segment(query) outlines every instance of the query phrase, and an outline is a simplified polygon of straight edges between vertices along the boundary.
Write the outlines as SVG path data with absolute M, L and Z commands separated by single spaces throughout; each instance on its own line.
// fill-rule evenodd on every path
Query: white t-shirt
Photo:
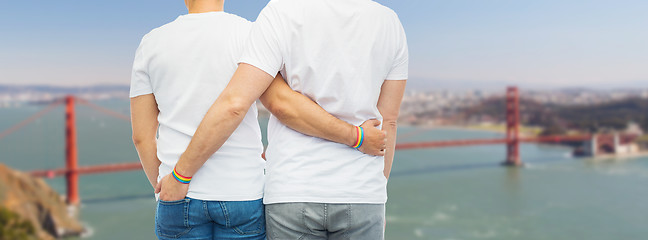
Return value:
M 334 116 L 355 125 L 373 118 L 382 120 L 377 104 L 382 85 L 385 80 L 403 80 L 408 78 L 408 52 L 405 33 L 397 15 L 390 9 L 370 0 L 273 0 L 265 7 L 252 28 L 249 41 L 241 62 L 253 65 L 273 76 L 280 70 L 291 88 L 309 97 Z M 383 174 L 384 158 L 367 155 L 345 145 L 302 134 L 291 129 L 279 122 L 275 117 L 271 117 L 268 129 L 269 146 L 267 150 L 266 183 L 263 203 L 298 202 L 346 203 L 385 203 L 387 198 L 386 189 L 386 180 Z
M 252 23 L 238 16 L 223 12 L 210 12 L 205 13 L 182 15 L 172 22 L 153 30 L 144 36 L 136 53 L 132 75 L 130 97 L 153 93 L 159 108 L 159 132 L 157 146 L 157 155 L 161 162 L 158 179 L 170 173 L 181 155 L 186 149 L 199 124 L 210 107 L 228 83 L 236 69 L 251 28 Z M 252 105 L 241 124 L 218 151 L 210 157 L 194 176 L 189 187 L 188 197 L 205 200 L 233 201 L 254 200 L 263 197 L 264 171 L 265 162 L 261 157 L 263 149 L 256 106 Z

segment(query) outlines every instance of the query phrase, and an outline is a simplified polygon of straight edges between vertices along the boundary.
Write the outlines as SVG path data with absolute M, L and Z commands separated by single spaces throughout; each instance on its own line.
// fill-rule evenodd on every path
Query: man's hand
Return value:
M 179 182 L 170 174 L 168 174 L 160 180 L 157 184 L 155 189 L 155 193 L 159 193 L 159 199 L 163 201 L 176 201 L 184 199 L 187 195 L 189 184 L 183 184 Z
M 369 119 L 359 126 L 362 127 L 364 131 L 364 138 L 362 146 L 358 150 L 366 154 L 381 156 L 385 156 L 386 140 L 386 132 L 376 128 L 382 123 L 378 120 L 374 119 Z

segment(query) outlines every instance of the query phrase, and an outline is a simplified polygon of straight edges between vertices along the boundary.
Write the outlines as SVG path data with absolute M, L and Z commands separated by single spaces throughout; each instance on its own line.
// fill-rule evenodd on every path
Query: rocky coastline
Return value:
M 62 196 L 51 188 L 43 179 L 33 177 L 25 173 L 10 168 L 0 163 L 0 222 L 4 223 L 0 228 L 0 239 L 57 239 L 66 237 L 79 236 L 83 233 L 83 227 L 76 217 L 76 207 L 71 207 L 66 204 Z

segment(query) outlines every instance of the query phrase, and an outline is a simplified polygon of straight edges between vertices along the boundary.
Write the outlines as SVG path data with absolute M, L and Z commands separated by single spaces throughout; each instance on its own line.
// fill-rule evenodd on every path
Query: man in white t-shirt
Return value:
M 408 73 L 408 53 L 405 33 L 396 14 L 391 10 L 370 0 L 273 0 L 264 8 L 253 27 L 246 50 L 232 79 L 205 116 L 187 149 L 175 166 L 179 171 L 191 175 L 196 172 L 209 156 L 218 149 L 243 119 L 243 113 L 267 88 L 279 70 L 291 88 L 307 96 L 335 117 L 357 126 L 365 120 L 375 118 L 383 121 L 382 127 L 387 133 L 387 144 L 384 157 L 370 156 L 343 145 L 296 132 L 273 117 L 268 128 L 269 147 L 267 151 L 266 182 L 264 200 L 266 204 L 268 239 L 382 239 L 384 235 L 384 205 L 387 199 L 386 186 L 394 155 L 397 117 Z M 173 198 L 182 198 L 185 192 L 177 182 L 162 180 L 162 191 Z M 267 104 L 271 112 L 280 118 L 293 113 L 277 105 Z M 274 98 L 270 88 L 261 98 L 263 103 Z
M 130 95 L 133 132 L 133 140 L 150 183 L 154 186 L 165 176 L 182 185 L 186 195 L 179 199 L 170 199 L 164 192 L 160 195 L 156 213 L 156 235 L 161 239 L 265 239 L 265 220 L 262 200 L 263 194 L 265 161 L 261 157 L 263 149 L 255 104 L 241 112 L 242 122 L 216 152 L 207 156 L 208 160 L 191 176 L 174 170 L 174 166 L 188 145 L 202 118 L 232 77 L 253 24 L 242 18 L 223 12 L 223 0 L 191 0 L 186 2 L 190 14 L 180 16 L 174 21 L 152 31 L 143 37 L 134 60 Z M 282 97 L 266 103 L 284 106 L 284 110 L 309 115 L 297 121 L 286 119 L 290 126 L 332 140 L 352 145 L 356 137 L 352 126 L 333 117 L 308 98 L 291 90 L 279 77 L 272 93 L 281 93 Z M 379 155 L 384 136 L 378 129 L 369 127 L 370 142 L 362 150 Z M 330 122 L 338 128 L 325 126 Z

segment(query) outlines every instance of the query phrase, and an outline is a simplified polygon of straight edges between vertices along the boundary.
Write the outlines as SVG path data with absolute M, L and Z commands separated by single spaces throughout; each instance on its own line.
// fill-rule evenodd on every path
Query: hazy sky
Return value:
M 410 51 L 410 87 L 422 88 L 501 88 L 508 83 L 530 88 L 588 87 L 597 88 L 634 87 L 648 88 L 648 0 L 549 0 L 535 1 L 513 0 L 378 0 L 383 4 L 395 10 L 399 15 L 408 35 Z M 166 0 L 48 1 L 6 1 L 0 9 L 0 84 L 38 84 L 63 85 L 128 84 L 133 55 L 142 36 L 152 29 L 173 20 L 179 15 L 187 13 L 182 0 Z M 253 21 L 268 0 L 227 0 L 226 11 L 240 15 Z

